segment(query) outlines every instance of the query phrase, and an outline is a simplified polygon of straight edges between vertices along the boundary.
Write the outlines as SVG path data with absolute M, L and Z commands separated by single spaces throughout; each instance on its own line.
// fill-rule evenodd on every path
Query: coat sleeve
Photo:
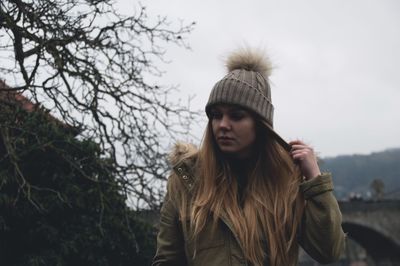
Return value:
M 169 197 L 167 192 L 163 205 L 161 209 L 160 216 L 159 231 L 157 237 L 157 249 L 156 254 L 153 260 L 152 266 L 174 266 L 187 265 L 186 261 L 184 245 L 184 241 L 181 224 L 180 224 L 178 216 L 178 212 L 174 205 L 172 200 Z
M 341 227 L 342 217 L 338 204 L 333 194 L 333 186 L 331 174 L 325 173 L 315 178 L 301 183 L 300 190 L 303 194 L 306 202 L 302 223 L 299 233 L 299 243 L 308 254 L 320 263 L 330 263 L 338 260 L 344 249 L 345 241 L 345 235 Z

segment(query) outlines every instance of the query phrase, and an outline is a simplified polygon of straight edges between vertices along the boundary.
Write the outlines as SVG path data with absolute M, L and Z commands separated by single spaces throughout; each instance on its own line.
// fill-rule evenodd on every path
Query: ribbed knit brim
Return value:
M 266 80 L 262 75 L 256 72 L 243 70 L 234 70 L 227 75 L 215 84 L 209 98 L 206 108 L 207 116 L 209 113 L 210 106 L 220 103 L 234 104 L 237 105 L 242 106 L 253 111 L 259 115 L 272 125 L 273 125 L 273 106 L 271 102 L 271 95 L 268 82 Z

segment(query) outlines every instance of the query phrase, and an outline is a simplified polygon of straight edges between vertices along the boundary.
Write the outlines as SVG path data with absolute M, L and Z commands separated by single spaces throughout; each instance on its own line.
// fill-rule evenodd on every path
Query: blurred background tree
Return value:
M 382 179 L 378 178 L 377 178 L 373 180 L 370 185 L 372 191 L 372 195 L 373 199 L 378 200 L 382 200 L 384 195 L 384 183 Z

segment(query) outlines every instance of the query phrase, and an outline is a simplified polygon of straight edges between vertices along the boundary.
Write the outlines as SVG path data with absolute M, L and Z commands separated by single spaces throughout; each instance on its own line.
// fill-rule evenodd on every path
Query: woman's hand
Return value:
M 321 174 L 319 167 L 317 163 L 317 159 L 313 149 L 300 140 L 295 140 L 288 143 L 292 146 L 290 153 L 294 161 L 299 165 L 302 172 L 302 173 L 306 179 L 307 180 L 311 179 Z

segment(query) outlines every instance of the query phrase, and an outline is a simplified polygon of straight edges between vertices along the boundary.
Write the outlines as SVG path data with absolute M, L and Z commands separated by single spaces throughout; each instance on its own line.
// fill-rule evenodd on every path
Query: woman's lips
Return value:
M 234 139 L 229 137 L 221 136 L 223 137 L 218 137 L 218 141 L 223 144 L 225 143 L 229 143 L 233 141 Z

